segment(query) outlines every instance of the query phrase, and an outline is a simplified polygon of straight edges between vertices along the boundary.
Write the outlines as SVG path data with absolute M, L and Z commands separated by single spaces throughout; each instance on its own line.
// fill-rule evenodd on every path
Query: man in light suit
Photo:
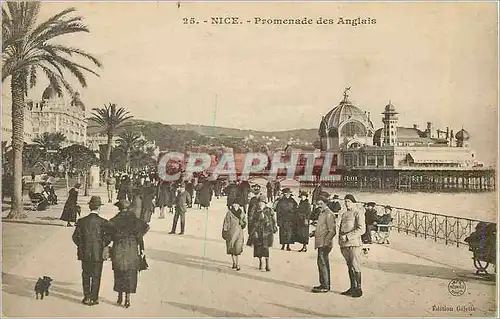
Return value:
M 361 236 L 365 233 L 366 229 L 364 212 L 356 206 L 356 200 L 352 194 L 347 194 L 344 199 L 345 200 L 346 210 L 342 215 L 340 224 L 339 235 L 339 244 L 342 254 L 346 261 L 350 280 L 350 288 L 346 291 L 340 294 L 350 296 L 357 298 L 362 296 L 360 258 L 362 247 L 362 243 Z
M 185 213 L 187 212 L 188 206 L 191 202 L 191 198 L 190 194 L 186 190 L 184 184 L 181 184 L 176 195 L 175 202 L 175 213 L 172 228 L 169 234 L 175 234 L 178 221 L 180 216 L 181 231 L 178 235 L 183 235 L 185 230 Z

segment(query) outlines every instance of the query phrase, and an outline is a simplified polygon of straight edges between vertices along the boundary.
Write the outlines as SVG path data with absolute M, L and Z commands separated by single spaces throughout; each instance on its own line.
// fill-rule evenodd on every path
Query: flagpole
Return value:
M 204 264 L 206 253 L 207 236 L 208 226 L 208 208 L 206 211 L 205 230 L 204 239 L 203 258 L 202 265 L 203 263 L 202 276 L 202 281 L 203 283 L 204 269 Z M 216 137 L 215 136 L 215 131 L 216 119 L 218 103 L 218 96 L 216 93 L 215 98 L 215 102 L 213 114 L 212 127 L 212 136 Z

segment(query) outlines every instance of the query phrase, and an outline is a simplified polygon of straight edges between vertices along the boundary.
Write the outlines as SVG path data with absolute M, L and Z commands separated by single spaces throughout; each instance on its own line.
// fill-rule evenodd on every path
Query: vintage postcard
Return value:
M 342 2 L 160 1 L 152 2 L 2 1 L 2 317 L 497 317 L 498 115 L 498 6 L 497 2 Z

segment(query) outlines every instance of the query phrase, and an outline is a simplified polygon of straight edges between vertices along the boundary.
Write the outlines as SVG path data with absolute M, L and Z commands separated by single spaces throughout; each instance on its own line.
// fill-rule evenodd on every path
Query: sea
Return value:
M 358 201 L 365 202 L 374 202 L 380 205 L 389 205 L 394 207 L 398 207 L 458 217 L 467 218 L 496 223 L 498 219 L 498 194 L 496 191 L 492 192 L 484 192 L 470 193 L 466 192 L 454 193 L 434 193 L 412 192 L 387 192 L 348 190 L 340 188 L 325 188 L 323 189 L 331 194 L 338 194 L 341 199 L 348 193 L 353 194 Z M 294 194 L 298 194 L 300 187 L 298 182 L 291 180 L 286 180 L 281 183 L 282 187 L 290 187 Z M 312 188 L 306 188 L 302 187 L 303 190 L 312 191 Z M 257 183 L 262 186 L 262 181 Z

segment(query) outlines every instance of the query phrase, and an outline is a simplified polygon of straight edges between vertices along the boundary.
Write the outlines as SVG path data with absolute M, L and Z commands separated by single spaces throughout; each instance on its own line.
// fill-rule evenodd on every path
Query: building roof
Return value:
M 328 128 L 328 135 L 331 137 L 338 137 L 338 129 L 341 124 L 346 121 L 351 119 L 356 120 L 360 122 L 365 125 L 367 129 L 373 129 L 374 127 L 372 122 L 368 117 L 366 113 L 356 106 L 351 103 L 346 96 L 345 96 L 338 106 L 329 111 L 324 117 L 320 124 L 319 131 L 320 137 L 326 137 L 326 128 Z
M 43 91 L 42 96 L 42 100 L 45 100 L 54 98 L 61 97 L 61 95 L 57 93 L 57 91 L 50 85 Z
M 415 128 L 400 127 L 396 127 L 397 131 L 396 130 L 397 138 L 400 141 L 405 141 L 426 142 L 433 143 L 433 140 L 431 139 L 426 138 L 425 132 L 419 130 Z M 373 140 L 374 144 L 379 141 L 383 130 L 383 128 L 379 128 L 381 129 L 376 130 L 374 134 Z

